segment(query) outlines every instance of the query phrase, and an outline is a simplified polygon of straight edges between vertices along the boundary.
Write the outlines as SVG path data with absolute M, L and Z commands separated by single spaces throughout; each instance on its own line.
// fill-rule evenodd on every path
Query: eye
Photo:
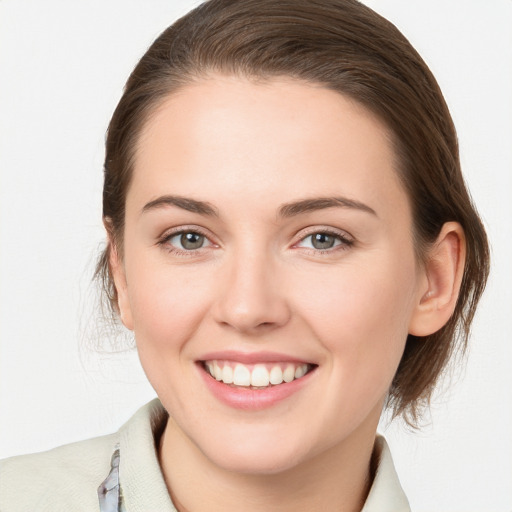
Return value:
M 319 231 L 306 236 L 296 246 L 323 251 L 335 248 L 342 245 L 348 247 L 354 242 L 340 234 L 331 232 Z
M 178 250 L 187 251 L 192 251 L 196 250 L 212 245 L 208 238 L 200 233 L 193 231 L 182 231 L 171 235 L 167 237 L 164 242 L 170 245 L 174 248 Z

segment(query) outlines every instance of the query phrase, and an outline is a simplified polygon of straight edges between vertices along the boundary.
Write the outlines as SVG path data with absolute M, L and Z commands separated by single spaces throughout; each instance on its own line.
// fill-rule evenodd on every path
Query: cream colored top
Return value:
M 100 511 L 98 488 L 108 477 L 114 452 L 119 447 L 119 478 L 126 512 L 176 512 L 168 493 L 158 461 L 155 445 L 155 436 L 159 436 L 167 419 L 167 414 L 159 400 L 155 399 L 140 409 L 117 433 L 59 447 L 46 452 L 15 457 L 0 461 L 0 512 L 36 512 Z M 376 446 L 379 462 L 375 478 L 362 512 L 410 512 L 409 504 L 399 482 L 387 444 L 383 437 L 377 435 Z

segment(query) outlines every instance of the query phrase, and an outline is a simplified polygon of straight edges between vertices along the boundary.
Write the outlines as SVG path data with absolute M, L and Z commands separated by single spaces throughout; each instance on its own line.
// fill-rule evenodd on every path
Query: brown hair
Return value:
M 465 349 L 476 306 L 485 286 L 489 268 L 489 253 L 486 234 L 468 193 L 461 173 L 455 128 L 439 87 L 424 61 L 395 26 L 356 0 L 210 0 L 190 12 L 163 32 L 142 57 L 129 78 L 122 97 L 114 113 L 108 129 L 104 174 L 103 215 L 113 241 L 121 255 L 126 197 L 132 175 L 134 154 L 141 129 L 157 106 L 172 92 L 213 73 L 231 74 L 262 79 L 285 76 L 320 85 L 355 99 L 379 117 L 392 130 L 399 167 L 398 171 L 412 206 L 416 249 L 420 261 L 430 244 L 434 243 L 445 221 L 458 221 L 462 226 L 466 236 L 467 256 L 463 280 L 455 312 L 447 324 L 437 332 L 424 338 L 409 336 L 404 353 L 390 390 L 388 404 L 395 415 L 401 414 L 413 424 L 423 406 L 428 404 L 434 385 L 455 349 Z M 101 279 L 113 312 L 117 309 L 117 295 L 108 263 L 111 246 L 107 246 L 99 261 L 96 275 Z

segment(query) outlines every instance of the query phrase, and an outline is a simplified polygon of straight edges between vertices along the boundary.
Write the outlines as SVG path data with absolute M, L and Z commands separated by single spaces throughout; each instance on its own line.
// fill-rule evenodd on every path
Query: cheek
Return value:
M 158 265 L 155 261 L 136 265 L 129 274 L 129 299 L 131 304 L 135 335 L 139 351 L 155 350 L 156 356 L 165 354 L 166 350 L 177 350 L 193 335 L 198 323 L 203 316 L 208 295 L 206 291 L 208 284 L 202 277 L 195 272 L 185 271 L 175 267 Z
M 308 293 L 301 296 L 301 305 L 297 308 L 304 312 L 303 316 L 315 335 L 333 357 L 333 364 L 343 368 L 343 372 L 354 375 L 358 372 L 387 375 L 392 378 L 404 349 L 412 309 L 415 272 L 414 262 L 404 261 L 397 263 L 391 261 L 387 264 L 380 260 L 371 264 L 355 265 L 348 265 L 324 276 L 318 275 L 307 284 Z

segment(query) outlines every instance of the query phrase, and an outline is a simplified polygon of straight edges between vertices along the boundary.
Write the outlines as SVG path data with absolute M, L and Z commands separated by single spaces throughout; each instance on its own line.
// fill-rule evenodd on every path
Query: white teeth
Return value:
M 280 366 L 275 366 L 270 370 L 269 380 L 271 384 L 276 385 L 281 384 L 283 381 L 283 374 L 282 370 Z
M 307 370 L 307 365 L 301 365 L 296 368 L 294 376 L 297 379 L 302 377 L 306 374 Z
M 215 360 L 213 367 L 214 365 L 214 376 L 216 380 L 222 380 L 222 375 L 223 371 L 222 370 L 219 366 L 217 362 Z
M 228 365 L 224 365 L 222 372 L 222 379 L 221 379 L 224 383 L 229 384 L 233 383 L 233 371 L 232 367 Z
M 263 364 L 257 364 L 253 369 L 251 375 L 251 385 L 257 387 L 265 387 L 269 385 L 269 379 L 270 379 L 268 370 L 266 368 Z
M 295 377 L 295 367 L 291 364 L 286 367 L 286 368 L 283 373 L 283 381 L 287 383 L 293 381 Z
M 212 377 L 227 384 L 233 384 L 237 386 L 250 387 L 267 387 L 270 385 L 277 385 L 291 382 L 302 377 L 308 372 L 309 364 L 296 365 L 289 362 L 283 371 L 282 364 L 276 364 L 269 369 L 270 365 L 260 364 L 256 364 L 252 366 L 252 370 L 244 364 L 238 363 L 233 366 L 234 363 L 227 361 L 215 361 L 205 361 L 205 368 Z
M 249 369 L 245 366 L 238 363 L 235 367 L 233 377 L 233 384 L 240 386 L 251 386 L 251 373 Z

